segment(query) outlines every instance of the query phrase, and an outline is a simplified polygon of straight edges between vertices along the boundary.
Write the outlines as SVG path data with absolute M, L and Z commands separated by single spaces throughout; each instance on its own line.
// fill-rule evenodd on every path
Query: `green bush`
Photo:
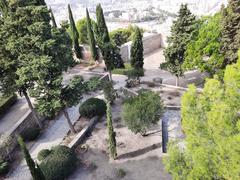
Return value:
M 67 178 L 74 170 L 76 166 L 77 158 L 74 152 L 69 148 L 65 146 L 57 146 L 52 149 L 50 154 L 41 162 L 40 167 L 43 173 L 47 180 L 63 180 Z
M 160 119 L 163 112 L 163 105 L 162 101 L 160 97 L 157 93 L 151 91 L 143 90 L 141 91 L 140 91 L 138 96 L 127 99 L 124 103 L 122 116 L 127 126 L 132 132 L 136 133 L 140 133 L 145 136 L 147 130 L 152 124 L 156 124 Z
M 106 104 L 103 100 L 96 98 L 91 98 L 87 100 L 80 106 L 79 110 L 80 114 L 80 115 L 84 117 L 91 118 L 95 116 L 103 116 L 106 112 Z
M 38 153 L 37 158 L 40 162 L 41 161 L 45 159 L 51 152 L 52 151 L 47 149 L 43 149 Z
M 25 130 L 21 133 L 21 135 L 25 142 L 26 141 L 32 141 L 36 139 L 37 139 L 37 138 L 40 134 L 40 129 L 36 127 L 32 128 L 29 128 Z
M 5 160 L 0 159 L 0 175 L 2 175 L 7 174 L 9 170 L 9 166 L 8 162 L 4 161 Z
M 116 173 L 118 178 L 124 178 L 126 175 L 126 171 L 125 170 L 120 168 L 119 170 L 118 168 Z
M 102 89 L 102 87 L 101 82 L 99 77 L 92 77 L 89 79 L 90 80 L 86 82 L 86 90 L 87 92 L 92 91 L 96 91 Z
M 4 96 L 0 97 L 0 118 L 3 114 L 4 116 L 4 114 L 17 100 L 17 96 L 18 95 L 14 94 L 9 96 Z

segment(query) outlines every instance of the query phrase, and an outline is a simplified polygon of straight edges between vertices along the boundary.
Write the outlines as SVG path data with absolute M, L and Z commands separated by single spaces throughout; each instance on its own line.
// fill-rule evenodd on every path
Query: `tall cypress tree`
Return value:
M 52 26 L 55 28 L 57 28 L 57 23 L 56 23 L 54 15 L 51 8 L 50 7 L 50 12 L 51 16 Z
M 110 40 L 110 38 L 106 24 L 103 12 L 103 10 L 100 4 L 98 4 L 96 10 L 97 23 L 96 34 L 97 35 L 96 37 L 99 48 L 100 47 L 103 57 L 106 63 L 106 59 L 107 58 L 109 57 L 109 54 L 106 54 L 110 52 L 106 47 L 112 47 L 111 52 L 113 57 L 111 58 L 113 60 L 112 64 L 114 65 L 114 68 L 124 68 L 124 64 L 120 54 L 120 52 L 119 48 L 115 45 L 114 46 Z M 110 59 L 107 60 L 108 62 Z M 106 52 L 104 51 L 105 49 L 106 51 Z
M 0 3 L 0 13 L 3 15 L 1 16 L 6 16 L 8 12 L 8 4 L 6 0 L 1 0 Z
M 31 157 L 31 156 L 22 138 L 20 136 L 18 139 L 18 142 L 23 153 L 25 159 L 30 171 L 33 178 L 33 180 L 45 180 L 44 174 L 42 172 L 39 166 L 37 165 L 39 164 L 35 164 L 35 163 Z
M 70 25 L 73 41 L 75 53 L 77 58 L 80 59 L 82 58 L 81 47 L 79 45 L 79 34 L 76 27 L 72 12 L 70 5 L 71 4 L 68 4 L 68 8 L 69 16 Z
M 184 5 L 182 4 L 176 20 L 174 21 L 172 26 L 171 29 L 171 35 L 168 39 L 168 46 L 164 52 L 164 57 L 165 55 L 166 62 L 160 65 L 161 68 L 166 70 L 170 72 L 176 76 L 176 86 L 178 86 L 179 82 L 179 78 L 183 73 L 182 67 L 181 67 L 184 61 L 184 57 L 186 49 L 188 44 L 191 40 L 197 28 L 196 18 L 191 12 L 188 8 L 186 4 Z
M 143 51 L 144 51 L 142 39 L 142 34 L 139 28 L 140 27 L 136 27 L 135 33 L 133 39 L 131 50 L 131 66 L 135 68 L 133 69 L 140 70 L 138 69 L 143 69 L 144 62 Z
M 104 17 L 103 10 L 101 6 L 101 4 L 98 4 L 96 8 L 96 12 L 97 24 L 97 32 L 99 41 L 101 41 L 101 43 L 106 43 L 110 42 L 110 38 L 107 26 L 106 25 L 105 19 Z
M 238 0 L 230 0 L 228 4 L 227 8 L 223 9 L 222 13 L 223 17 L 222 20 L 222 26 L 223 30 L 222 31 L 222 39 L 223 45 L 221 50 L 225 57 L 224 60 L 223 64 L 223 68 L 224 68 L 229 64 L 236 63 L 238 57 L 237 53 L 240 47 L 240 39 L 239 41 L 240 33 L 240 1 Z
M 107 113 L 106 111 L 107 116 L 107 120 L 108 134 L 108 141 L 109 145 L 108 146 L 110 154 L 110 155 L 114 160 L 117 156 L 116 143 L 116 138 L 115 140 L 116 134 L 114 131 L 112 121 L 112 115 L 110 102 L 107 102 Z
M 86 11 L 87 27 L 88 36 L 89 44 L 90 48 L 92 57 L 95 61 L 98 60 L 98 51 L 96 45 L 95 37 L 94 36 L 93 29 L 91 21 L 88 10 L 86 7 Z

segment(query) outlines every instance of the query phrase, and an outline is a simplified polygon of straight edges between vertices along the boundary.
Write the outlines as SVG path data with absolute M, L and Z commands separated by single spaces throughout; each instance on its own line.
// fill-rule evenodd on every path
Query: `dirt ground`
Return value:
M 116 160 L 109 160 L 107 152 L 107 135 L 106 118 L 99 122 L 89 138 L 85 142 L 84 146 L 88 147 L 87 151 L 83 153 L 79 152 L 77 156 L 81 159 L 82 163 L 75 172 L 69 179 L 74 180 L 84 179 L 85 180 L 113 180 L 117 179 L 134 180 L 166 180 L 171 179 L 171 176 L 166 172 L 162 163 L 162 157 L 165 156 L 162 152 L 161 143 L 162 139 L 161 134 L 161 121 L 149 129 L 150 135 L 143 137 L 139 134 L 134 134 L 126 127 L 121 119 L 121 106 L 122 102 L 119 98 L 116 103 L 112 107 L 114 128 L 116 132 L 116 136 L 118 157 Z M 161 119 L 168 118 L 169 129 L 169 138 L 181 138 L 182 136 L 180 125 L 180 115 L 179 111 L 166 111 Z

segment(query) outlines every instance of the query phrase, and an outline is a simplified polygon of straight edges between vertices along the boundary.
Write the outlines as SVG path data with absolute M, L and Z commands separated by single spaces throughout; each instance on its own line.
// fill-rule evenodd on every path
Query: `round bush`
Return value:
M 26 141 L 32 141 L 36 139 L 38 138 L 36 137 L 38 137 L 40 133 L 40 129 L 38 128 L 29 128 L 25 130 L 24 131 L 21 135 L 25 142 Z
M 77 160 L 75 153 L 69 148 L 65 146 L 57 146 L 52 149 L 50 154 L 41 162 L 40 167 L 43 173 L 47 180 L 63 180 L 67 178 L 73 171 L 75 168 Z
M 8 162 L 5 161 L 0 159 L 0 175 L 4 175 L 8 173 L 9 169 L 9 165 Z
M 37 158 L 40 162 L 41 161 L 45 159 L 51 152 L 51 151 L 47 149 L 43 149 L 38 153 Z
M 106 112 L 106 104 L 103 100 L 96 98 L 91 98 L 87 100 L 80 106 L 79 111 L 81 116 L 82 115 L 83 117 L 92 118 L 95 116 L 103 116 Z

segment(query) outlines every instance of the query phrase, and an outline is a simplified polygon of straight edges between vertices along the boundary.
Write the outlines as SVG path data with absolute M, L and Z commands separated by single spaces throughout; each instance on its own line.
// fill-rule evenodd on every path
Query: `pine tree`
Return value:
M 107 116 L 107 120 L 108 134 L 108 141 L 109 145 L 108 146 L 111 158 L 115 159 L 117 157 L 116 142 L 116 133 L 114 131 L 112 121 L 112 115 L 110 102 L 107 102 L 107 113 L 106 111 Z
M 22 138 L 20 136 L 18 139 L 18 142 L 22 151 L 24 155 L 24 157 L 26 161 L 30 171 L 33 178 L 33 180 L 45 180 L 44 174 L 42 172 L 40 168 L 37 163 L 35 165 L 35 163 L 31 157 L 31 156 Z
M 206 82 L 202 93 L 200 95 L 194 86 L 190 86 L 189 90 L 182 98 L 181 113 L 182 121 L 182 125 L 186 138 L 184 139 L 184 143 L 172 143 L 169 147 L 169 156 L 165 160 L 166 169 L 171 173 L 174 179 L 240 179 L 240 175 L 239 171 L 240 167 L 240 155 L 239 151 L 240 147 L 240 122 L 239 113 L 240 103 L 239 99 L 240 77 L 240 52 L 237 64 L 229 65 L 226 68 L 223 80 L 222 82 L 217 79 L 211 79 Z
M 96 35 L 97 43 L 99 47 L 101 50 L 103 58 L 105 62 L 105 64 L 107 60 L 109 64 L 109 60 L 113 60 L 114 61 L 110 63 L 114 65 L 113 69 L 114 68 L 124 68 L 124 64 L 120 54 L 120 49 L 110 41 L 110 39 L 104 16 L 102 8 L 100 4 L 98 4 L 96 10 L 97 23 L 97 27 L 95 31 Z M 105 47 L 111 48 L 109 47 L 113 48 L 110 50 Z M 111 52 L 111 55 L 107 53 Z M 113 56 L 112 58 L 108 58 L 111 56 Z M 110 69 L 109 67 L 106 68 Z
M 55 28 L 57 28 L 57 26 L 54 15 L 51 8 L 50 7 L 50 12 L 51 16 L 52 26 Z
M 222 39 L 223 45 L 221 50 L 225 57 L 224 56 L 223 68 L 224 68 L 229 64 L 236 63 L 238 56 L 237 58 L 237 53 L 240 47 L 240 41 L 238 37 L 240 37 L 240 1 L 238 0 L 230 0 L 228 4 L 227 8 L 223 9 L 222 13 L 223 17 L 222 18 L 222 26 L 223 30 L 222 31 Z
M 133 39 L 131 50 L 131 66 L 135 68 L 133 69 L 140 70 L 138 69 L 143 69 L 144 59 L 143 54 L 144 48 L 143 50 L 142 34 L 139 28 L 137 27 L 135 31 L 135 33 Z
M 92 58 L 96 61 L 98 60 L 98 51 L 96 45 L 96 43 L 94 35 L 92 26 L 91 21 L 89 14 L 88 9 L 86 9 L 87 26 L 88 37 L 90 49 L 91 51 Z
M 72 12 L 70 5 L 68 5 L 68 9 L 69 17 L 71 32 L 73 40 L 74 48 L 76 56 L 79 59 L 83 58 L 82 57 L 81 47 L 79 45 L 79 34 L 76 27 Z
M 187 46 L 187 45 L 191 40 L 195 34 L 194 35 L 196 28 L 196 20 L 195 16 L 191 13 L 186 4 L 184 5 L 182 4 L 176 20 L 173 22 L 173 26 L 171 28 L 171 35 L 168 39 L 168 46 L 164 52 L 164 57 L 165 55 L 166 62 L 160 65 L 161 68 L 166 70 L 170 72 L 176 76 L 176 85 L 178 86 L 179 81 L 178 83 L 179 78 L 183 73 L 181 66 L 183 64 L 184 60 L 184 56 Z

